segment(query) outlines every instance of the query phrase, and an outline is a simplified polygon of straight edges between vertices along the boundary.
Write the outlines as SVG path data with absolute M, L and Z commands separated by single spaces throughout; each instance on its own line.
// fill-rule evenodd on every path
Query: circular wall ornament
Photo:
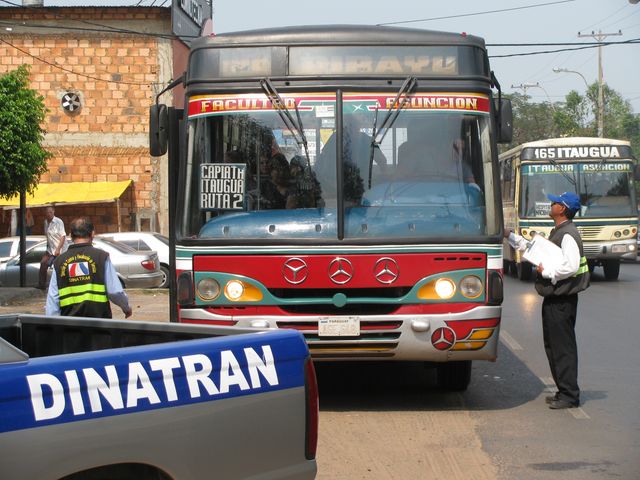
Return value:
M 71 92 L 66 92 L 68 93 L 64 93 L 61 99 L 61 105 L 65 112 L 70 113 L 77 113 L 81 108 L 81 101 L 79 95 Z

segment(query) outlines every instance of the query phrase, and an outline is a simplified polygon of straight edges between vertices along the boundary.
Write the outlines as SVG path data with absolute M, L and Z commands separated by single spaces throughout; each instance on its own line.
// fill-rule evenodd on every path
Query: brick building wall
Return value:
M 77 215 L 90 215 L 99 232 L 136 230 L 136 221 L 142 214 L 150 217 L 143 227 L 166 231 L 166 160 L 150 157 L 148 151 L 148 110 L 156 95 L 174 75 L 172 60 L 177 41 L 164 38 L 156 34 L 170 35 L 171 29 L 170 8 L 108 7 L 61 7 L 15 8 L 0 8 L 0 21 L 16 23 L 11 32 L 0 33 L 0 75 L 24 64 L 30 65 L 31 87 L 42 95 L 48 111 L 44 127 L 46 131 L 44 147 L 54 155 L 48 163 L 48 171 L 40 179 L 40 183 L 121 181 L 131 179 L 133 183 L 116 203 L 68 206 L 56 206 L 56 213 L 67 223 Z M 81 109 L 68 113 L 61 107 L 61 98 L 67 93 L 75 93 L 80 97 Z M 33 233 L 41 233 L 44 208 L 33 208 L 36 225 Z M 9 226 L 0 225 L 0 234 L 5 235 Z M 126 32 L 149 32 L 148 36 Z M 114 33 L 112 27 L 122 30 Z M 171 97 L 162 100 L 171 103 Z

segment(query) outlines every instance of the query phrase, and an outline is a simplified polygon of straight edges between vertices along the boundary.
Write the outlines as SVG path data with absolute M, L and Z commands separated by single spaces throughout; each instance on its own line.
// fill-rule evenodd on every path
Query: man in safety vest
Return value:
M 562 250 L 562 260 L 556 264 L 541 262 L 537 267 L 536 291 L 544 298 L 542 307 L 543 333 L 544 344 L 552 375 L 559 392 L 547 397 L 546 401 L 552 409 L 574 408 L 580 405 L 580 392 L 577 381 L 578 371 L 578 360 L 575 327 L 577 313 L 578 293 L 589 287 L 590 275 L 579 232 L 572 219 L 580 209 L 580 199 L 574 192 L 565 192 L 558 196 L 546 195 L 552 203 L 549 215 L 554 221 L 555 226 L 550 233 L 549 240 Z M 504 235 L 513 247 L 523 251 L 527 248 L 527 241 L 522 237 L 506 230 Z
M 123 289 L 108 253 L 92 246 L 94 227 L 91 221 L 86 218 L 82 217 L 72 220 L 71 225 L 71 234 L 73 242 L 65 253 L 57 257 L 54 263 L 54 271 L 51 277 L 46 304 L 46 315 L 55 315 L 106 318 L 112 318 L 110 300 L 121 308 L 127 319 L 133 314 L 126 293 Z

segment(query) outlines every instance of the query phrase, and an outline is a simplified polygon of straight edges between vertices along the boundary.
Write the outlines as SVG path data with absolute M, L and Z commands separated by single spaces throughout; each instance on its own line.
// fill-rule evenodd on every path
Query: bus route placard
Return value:
M 246 164 L 242 163 L 237 164 L 217 163 L 201 164 L 200 173 L 200 210 L 240 210 L 244 209 L 245 176 Z

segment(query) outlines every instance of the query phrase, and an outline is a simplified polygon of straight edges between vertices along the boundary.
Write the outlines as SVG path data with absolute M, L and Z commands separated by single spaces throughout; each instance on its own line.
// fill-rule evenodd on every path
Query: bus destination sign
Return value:
M 631 151 L 629 146 L 623 145 L 600 145 L 596 146 L 573 146 L 551 147 L 528 147 L 523 149 L 521 156 L 521 160 L 556 160 L 560 159 L 567 160 L 600 159 L 620 159 L 631 158 Z
M 200 210 L 242 210 L 244 206 L 245 180 L 245 174 L 246 164 L 209 163 L 211 164 L 201 164 L 200 175 Z

